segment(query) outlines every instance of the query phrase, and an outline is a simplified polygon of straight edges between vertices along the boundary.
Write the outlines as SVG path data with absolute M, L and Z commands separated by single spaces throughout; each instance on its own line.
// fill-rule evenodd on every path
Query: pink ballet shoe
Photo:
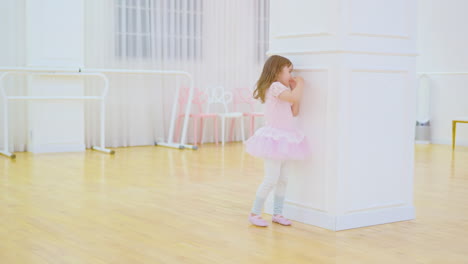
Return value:
M 280 224 L 285 226 L 289 226 L 293 223 L 291 221 L 285 218 L 281 215 L 274 215 L 272 218 L 272 222 Z
M 268 222 L 266 220 L 262 219 L 260 215 L 249 215 L 249 219 L 250 223 L 251 223 L 256 226 L 262 227 L 266 227 L 268 226 Z

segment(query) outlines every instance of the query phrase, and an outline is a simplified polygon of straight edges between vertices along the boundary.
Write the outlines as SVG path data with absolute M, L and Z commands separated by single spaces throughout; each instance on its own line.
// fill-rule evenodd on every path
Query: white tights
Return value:
M 256 197 L 252 210 L 252 213 L 257 214 L 257 215 L 262 213 L 263 208 L 265 200 L 272 189 L 276 186 L 276 189 L 274 195 L 274 214 L 277 215 L 277 214 L 281 215 L 283 207 L 285 192 L 286 194 L 287 181 L 287 177 L 284 171 L 284 167 L 285 161 L 265 159 L 264 162 L 264 167 L 265 175 L 263 181 L 257 190 Z

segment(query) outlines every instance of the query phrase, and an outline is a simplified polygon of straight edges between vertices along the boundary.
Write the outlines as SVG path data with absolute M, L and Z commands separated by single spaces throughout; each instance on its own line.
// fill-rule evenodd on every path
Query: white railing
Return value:
M 118 69 L 89 69 L 85 68 L 80 70 L 85 73 L 88 72 L 115 73 L 126 74 L 137 74 L 160 75 L 166 75 L 185 76 L 189 81 L 189 95 L 186 107 L 185 108 L 185 116 L 188 117 L 190 113 L 191 105 L 193 97 L 194 86 L 193 79 L 190 73 L 183 71 L 169 71 L 147 70 L 140 70 Z M 182 149 L 186 148 L 193 149 L 197 149 L 197 147 L 192 145 L 186 144 L 188 123 L 188 118 L 184 119 L 181 138 L 180 143 L 174 143 L 173 139 L 175 123 L 177 118 L 177 111 L 179 99 L 179 85 L 176 85 L 175 97 L 173 102 L 172 109 L 169 132 L 168 141 L 166 142 L 155 142 L 155 146 L 156 145 Z
M 189 73 L 182 71 L 163 71 L 141 70 L 115 69 L 89 69 L 85 68 L 81 69 L 51 68 L 35 68 L 14 67 L 10 68 L 0 68 L 0 94 L 3 104 L 3 135 L 4 149 L 0 150 L 0 154 L 4 155 L 11 158 L 15 158 L 15 155 L 9 151 L 9 136 L 8 117 L 9 113 L 8 108 L 8 100 L 96 100 L 100 101 L 101 108 L 100 141 L 100 145 L 91 147 L 96 150 L 112 154 L 115 152 L 105 148 L 105 113 L 106 99 L 109 88 L 109 81 L 105 73 L 138 74 L 167 75 L 176 75 L 188 77 L 190 84 L 190 90 L 185 115 L 188 116 L 190 112 L 193 95 L 193 78 Z M 8 96 L 5 91 L 3 81 L 7 76 L 15 74 L 37 75 L 48 76 L 46 75 L 74 76 L 93 76 L 100 77 L 104 82 L 104 87 L 101 96 Z M 185 144 L 186 140 L 188 121 L 188 117 L 184 121 L 182 135 L 180 143 L 173 143 L 174 128 L 176 119 L 179 91 L 179 87 L 176 85 L 176 96 L 174 100 L 171 117 L 168 142 L 155 142 L 156 145 L 182 149 L 187 148 L 196 149 L 196 146 Z

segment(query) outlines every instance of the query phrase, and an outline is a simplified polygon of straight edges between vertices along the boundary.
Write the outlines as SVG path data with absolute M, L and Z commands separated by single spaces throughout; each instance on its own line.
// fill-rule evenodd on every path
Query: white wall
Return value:
M 26 66 L 30 67 L 61 68 L 72 68 L 76 69 L 84 66 L 84 25 L 83 0 L 46 0 L 40 1 L 26 0 L 26 60 Z M 32 101 L 28 102 L 29 135 L 28 150 L 32 152 L 58 152 L 81 151 L 85 150 L 84 137 L 84 107 L 82 101 Z M 79 77 L 61 76 L 31 76 L 28 80 L 29 95 L 44 96 L 78 96 L 83 95 L 83 79 Z
M 25 15 L 25 0 L 20 0 L 10 1 L 0 0 L 0 67 L 24 66 L 26 57 L 25 50 L 25 27 L 26 22 Z M 27 126 L 27 103 L 20 101 L 9 102 L 10 114 L 9 118 L 10 132 L 10 139 L 9 141 L 11 148 L 17 151 L 25 151 L 28 134 L 26 129 L 23 128 Z M 27 90 L 26 79 L 19 76 L 10 76 L 5 79 L 3 83 L 8 94 L 13 95 L 25 95 Z M 0 126 L 3 126 L 3 107 L 0 107 Z M 3 137 L 3 127 L 0 130 L 0 137 Z M 3 140 L 0 140 L 0 145 L 3 149 Z
M 468 72 L 468 35 L 465 28 L 468 21 L 466 14 L 468 7 L 468 0 L 418 0 L 418 54 L 418 72 Z M 426 80 L 431 92 L 431 139 L 433 143 L 442 144 L 451 144 L 451 121 L 453 117 L 462 116 L 468 117 L 468 74 L 464 75 L 430 75 Z M 457 144 L 462 145 L 468 145 L 468 126 L 461 124 L 458 129 Z
M 0 39 L 3 41 L 0 41 L 0 66 L 13 66 L 22 65 L 24 62 L 24 28 L 25 24 L 24 13 L 24 8 L 25 4 L 23 0 L 18 0 L 16 1 L 0 1 Z
M 47 67 L 76 68 L 84 66 L 84 60 L 83 1 L 69 0 L 50 0 L 36 1 L 26 0 L 26 25 L 27 23 L 26 32 L 27 40 L 26 55 L 27 53 L 26 63 L 28 67 Z

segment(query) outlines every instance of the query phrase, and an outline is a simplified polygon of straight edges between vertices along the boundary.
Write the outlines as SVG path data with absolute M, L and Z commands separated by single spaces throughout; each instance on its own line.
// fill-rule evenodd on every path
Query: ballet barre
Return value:
M 4 145 L 2 150 L 0 150 L 0 154 L 13 159 L 16 157 L 14 153 L 9 152 L 9 136 L 8 117 L 9 113 L 8 105 L 8 101 L 13 100 L 26 100 L 28 101 L 35 100 L 95 100 L 100 101 L 101 110 L 100 131 L 100 142 L 99 146 L 93 146 L 91 149 L 111 154 L 116 153 L 112 150 L 105 148 L 105 119 L 106 99 L 109 88 L 109 80 L 105 74 L 108 73 L 134 74 L 167 75 L 184 76 L 189 79 L 190 87 L 189 98 L 186 109 L 186 115 L 189 115 L 193 96 L 193 78 L 188 72 L 180 71 L 164 71 L 142 70 L 113 69 L 61 68 L 36 68 L 18 67 L 0 68 L 0 95 L 3 105 L 3 139 Z M 104 83 L 104 87 L 100 96 L 8 96 L 5 91 L 5 87 L 2 83 L 6 77 L 14 74 L 50 76 L 94 76 L 102 79 Z M 169 136 L 167 142 L 155 142 L 155 145 L 181 149 L 186 148 L 196 150 L 196 146 L 186 144 L 186 137 L 187 133 L 188 119 L 184 121 L 181 140 L 179 143 L 173 142 L 173 138 L 175 122 L 177 111 L 179 91 L 178 85 L 176 91 L 176 96 L 173 104 L 169 132 Z
M 154 75 L 185 76 L 189 81 L 189 93 L 188 100 L 185 111 L 185 117 L 190 115 L 191 106 L 193 98 L 194 88 L 194 84 L 192 76 L 190 73 L 183 71 L 176 71 L 144 70 L 116 69 L 79 69 L 83 72 L 93 72 L 110 73 L 131 74 Z M 172 108 L 170 123 L 169 134 L 167 142 L 155 142 L 155 146 L 161 146 L 173 148 L 183 149 L 187 148 L 188 149 L 197 150 L 197 146 L 186 144 L 187 139 L 188 117 L 184 120 L 181 139 L 179 143 L 173 142 L 174 129 L 177 116 L 177 110 L 179 102 L 179 92 L 180 88 L 179 85 L 176 85 L 175 97 L 173 101 Z
M 0 71 L 4 71 L 0 75 L 0 97 L 2 98 L 3 108 L 3 150 L 0 150 L 0 154 L 13 159 L 17 156 L 9 151 L 9 134 L 8 117 L 9 115 L 8 102 L 20 100 L 29 101 L 46 100 L 44 101 L 67 100 L 95 100 L 100 101 L 101 109 L 101 116 L 100 133 L 101 137 L 99 146 L 93 146 L 92 149 L 111 154 L 116 153 L 112 150 L 105 148 L 105 101 L 109 87 L 109 82 L 107 77 L 101 73 L 80 73 L 79 71 L 71 69 L 51 68 L 48 69 L 44 68 L 22 68 L 19 67 L 15 68 L 0 68 Z M 5 91 L 5 87 L 3 83 L 4 78 L 11 75 L 18 75 L 20 74 L 26 75 L 47 76 L 92 76 L 97 77 L 103 80 L 104 84 L 103 90 L 101 96 L 8 96 Z

